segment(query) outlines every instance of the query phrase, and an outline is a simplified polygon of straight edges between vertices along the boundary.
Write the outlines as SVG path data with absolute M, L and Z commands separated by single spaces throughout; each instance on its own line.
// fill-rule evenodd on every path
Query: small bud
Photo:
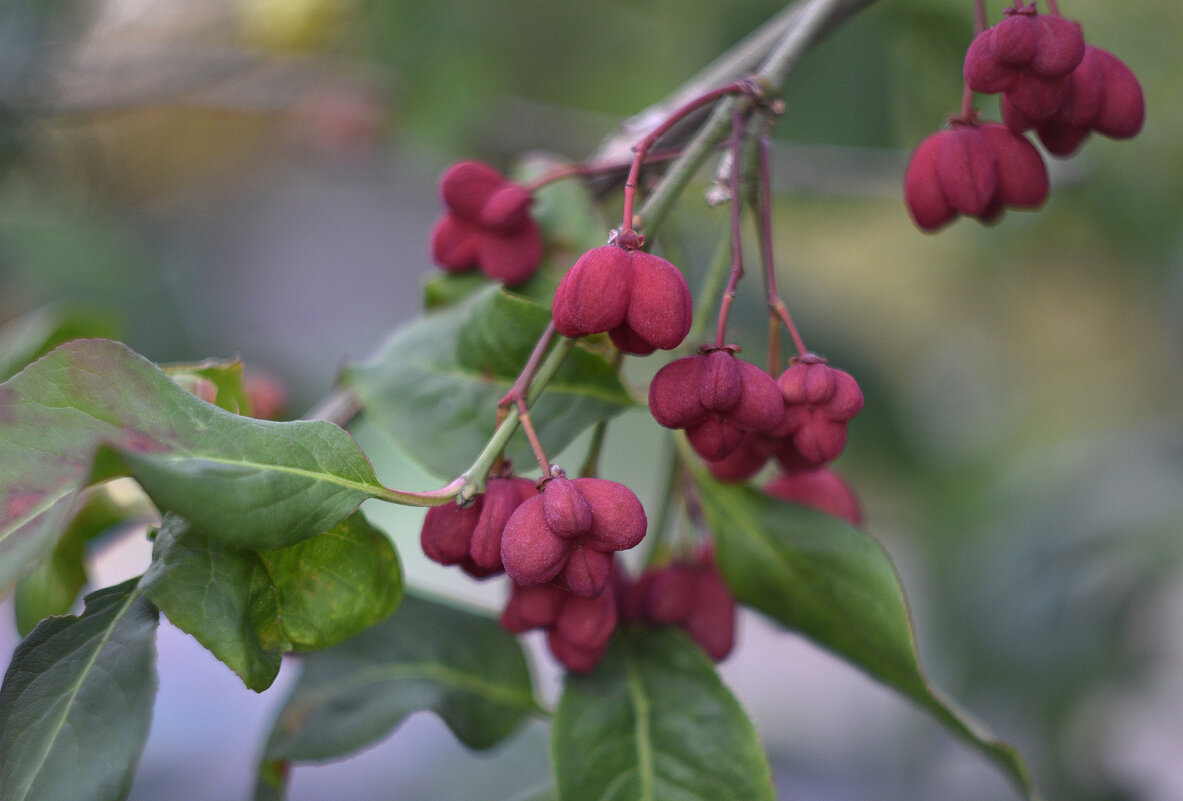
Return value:
M 654 348 L 668 350 L 679 346 L 690 330 L 692 318 L 692 298 L 684 276 L 672 263 L 660 257 L 640 251 L 631 251 L 634 270 L 631 291 L 625 322 L 634 333 Z
M 440 192 L 442 201 L 454 214 L 462 219 L 476 222 L 489 199 L 505 182 L 504 176 L 491 166 L 477 161 L 463 161 L 450 166 L 440 178 Z
M 1041 77 L 1050 78 L 1061 78 L 1066 76 L 1078 66 L 1084 55 L 1085 45 L 1083 34 L 1078 24 L 1057 15 L 1043 14 L 1034 18 L 1039 30 L 1039 42 L 1029 66 L 1030 71 Z
M 957 216 L 957 211 L 951 207 L 945 198 L 937 172 L 937 164 L 943 138 L 950 132 L 942 131 L 925 138 L 912 154 L 904 174 L 904 199 L 910 215 L 917 226 L 925 231 L 933 231 L 941 228 Z
M 1021 13 L 1010 13 L 990 30 L 989 43 L 990 54 L 999 64 L 1010 67 L 1022 67 L 1030 64 L 1036 54 L 1042 36 L 1040 28 L 1033 15 Z
M 711 560 L 697 572 L 694 585 L 694 603 L 683 624 L 688 634 L 714 661 L 723 661 L 733 649 L 736 623 L 736 602 Z
M 633 272 L 628 250 L 606 244 L 586 252 L 575 263 L 561 281 L 554 296 L 553 316 L 556 329 L 564 336 L 573 338 L 609 331 L 624 322 L 632 290 Z
M 1138 79 L 1125 63 L 1110 53 L 1099 48 L 1093 48 L 1103 82 L 1103 96 L 1097 115 L 1092 121 L 1092 127 L 1098 132 L 1113 139 L 1125 139 L 1135 136 L 1142 128 L 1145 113 L 1143 93 Z
M 645 597 L 645 617 L 652 622 L 666 624 L 681 624 L 688 617 L 695 602 L 695 575 L 686 566 L 674 563 L 654 572 Z
M 849 486 L 836 472 L 825 467 L 814 469 L 786 472 L 773 479 L 764 489 L 768 494 L 779 499 L 801 504 L 844 519 L 856 526 L 862 523 L 862 514 L 857 499 Z
M 1032 208 L 1042 205 L 1046 200 L 1049 184 L 1047 170 L 1037 149 L 1023 136 L 1014 133 L 1004 126 L 996 124 L 984 124 L 979 127 L 979 131 L 989 144 L 995 156 L 997 167 L 997 197 L 1000 202 L 1009 206 Z
M 433 262 L 446 271 L 455 272 L 469 269 L 477 264 L 480 239 L 479 231 L 476 227 L 449 214 L 441 219 L 434 229 L 431 240 L 431 255 Z
M 618 622 L 618 614 L 616 600 L 613 592 L 608 591 L 592 599 L 570 597 L 563 603 L 554 626 L 555 632 L 567 642 L 581 648 L 593 649 L 604 645 L 611 636 Z
M 732 354 L 725 350 L 714 350 L 702 357 L 702 369 L 697 381 L 699 402 L 706 410 L 716 412 L 726 412 L 738 404 L 743 390 L 740 371 Z
M 424 552 L 430 559 L 444 565 L 452 565 L 459 564 L 469 556 L 470 541 L 483 507 L 483 496 L 463 509 L 451 503 L 433 507 L 428 510 L 421 532 L 421 545 Z
M 710 415 L 707 419 L 696 425 L 686 429 L 686 435 L 693 448 L 704 460 L 722 460 L 738 448 L 744 436 L 744 431 L 721 415 Z
M 992 150 L 987 142 L 973 126 L 955 126 L 942 141 L 938 154 L 936 171 L 944 196 L 950 207 L 966 215 L 980 215 L 986 210 L 994 196 L 996 187 L 996 161 Z
M 487 570 L 498 572 L 503 569 L 501 558 L 501 541 L 505 526 L 515 510 L 524 501 L 536 494 L 532 481 L 527 478 L 491 478 L 482 499 L 480 516 L 472 533 L 469 554 L 474 563 Z
M 647 521 L 643 506 L 635 494 L 626 486 L 606 479 L 580 478 L 572 482 L 587 501 L 592 511 L 592 527 L 583 540 L 596 549 L 615 551 L 630 549 L 640 543 L 646 533 Z
M 481 238 L 478 247 L 478 262 L 483 272 L 489 277 L 511 286 L 521 283 L 532 275 L 540 262 L 543 250 L 543 245 L 540 229 L 529 219 L 527 224 L 514 233 L 506 235 L 487 234 Z
M 501 539 L 501 558 L 506 572 L 515 582 L 525 585 L 543 584 L 555 578 L 564 567 L 568 554 L 568 545 L 566 541 L 558 537 L 547 527 L 543 509 L 542 496 L 538 495 L 521 504 L 507 522 Z
M 611 578 L 613 563 L 613 559 L 610 553 L 597 550 L 591 547 L 577 547 L 572 550 L 564 567 L 557 580 L 574 595 L 583 598 L 595 598 L 601 595 Z
M 537 628 L 549 627 L 557 620 L 560 607 L 569 594 L 560 588 L 548 584 L 533 586 L 524 586 L 514 583 L 512 588 L 510 597 L 500 619 L 501 626 L 512 633 L 520 633 Z
M 590 530 L 592 522 L 592 514 L 591 507 L 571 481 L 562 476 L 548 481 L 543 492 L 543 506 L 546 522 L 551 531 L 559 537 L 569 538 L 584 534 Z
M 481 209 L 477 218 L 480 225 L 501 233 L 508 233 L 518 230 L 528 219 L 528 210 L 533 201 L 533 197 L 527 189 L 519 184 L 506 182 L 491 194 Z

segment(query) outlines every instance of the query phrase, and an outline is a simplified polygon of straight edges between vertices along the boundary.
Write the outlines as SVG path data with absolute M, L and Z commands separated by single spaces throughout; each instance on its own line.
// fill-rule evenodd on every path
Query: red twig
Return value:
M 634 158 L 624 188 L 624 203 L 621 233 L 632 231 L 634 227 L 633 212 L 637 185 L 641 168 L 648 155 L 649 149 L 679 121 L 700 108 L 728 95 L 737 94 L 749 94 L 757 96 L 762 92 L 757 84 L 748 80 L 740 80 L 705 93 L 676 109 L 670 116 L 647 135 L 633 148 Z
M 776 346 L 776 320 L 783 322 L 793 342 L 799 356 L 804 356 L 808 351 L 778 291 L 772 245 L 772 228 L 770 144 L 768 134 L 764 134 L 759 142 L 760 188 L 758 196 L 758 211 L 760 230 L 761 253 L 765 277 L 766 296 L 770 311 L 770 362 L 773 366 L 770 372 L 774 374 L 779 370 L 779 357 L 773 362 L 773 356 L 779 350 Z
M 741 171 L 744 115 L 739 112 L 732 114 L 731 159 L 731 169 L 730 182 L 731 204 L 732 266 L 728 283 L 721 299 L 715 344 L 719 348 L 724 345 L 727 321 L 738 283 L 744 272 L 742 253 L 741 222 L 742 201 L 740 191 L 740 175 Z
M 633 160 L 592 165 L 586 164 L 571 164 L 554 167 L 530 183 L 525 185 L 527 190 L 532 193 L 545 186 L 570 177 L 591 177 L 627 171 L 631 166 Z M 676 158 L 681 155 L 683 148 L 674 148 L 656 152 L 647 156 L 647 161 L 651 163 L 668 161 Z

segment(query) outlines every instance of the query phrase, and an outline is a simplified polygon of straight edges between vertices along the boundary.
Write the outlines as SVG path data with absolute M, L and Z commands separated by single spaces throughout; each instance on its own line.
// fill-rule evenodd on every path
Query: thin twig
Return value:
M 824 35 L 845 20 L 876 0 L 809 0 L 800 0 L 792 8 L 792 13 L 779 31 L 779 39 L 756 74 L 756 79 L 769 90 L 779 87 L 803 54 Z M 693 176 L 728 133 L 732 113 L 742 104 L 752 104 L 752 98 L 723 98 L 717 103 L 711 115 L 686 147 L 681 157 L 674 161 L 638 213 L 647 235 L 651 238 Z M 674 95 L 681 97 L 681 90 Z
M 730 219 L 731 223 L 731 270 L 727 286 L 721 300 L 715 340 L 715 348 L 722 348 L 725 343 L 726 327 L 731 306 L 734 300 L 738 283 L 744 273 L 743 263 L 741 222 L 742 210 L 742 197 L 740 193 L 740 174 L 742 158 L 742 132 L 744 116 L 738 111 L 732 116 L 731 165 L 730 189 L 731 195 Z
M 770 347 L 769 360 L 772 367 L 769 372 L 775 374 L 779 369 L 779 354 L 773 359 L 776 348 L 776 322 L 778 318 L 784 321 L 787 330 L 794 343 L 799 356 L 803 356 L 808 352 L 800 335 L 778 291 L 773 249 L 771 190 L 770 136 L 766 134 L 759 139 L 760 189 L 758 196 L 758 212 L 760 231 L 761 254 L 765 279 L 766 298 L 770 309 Z

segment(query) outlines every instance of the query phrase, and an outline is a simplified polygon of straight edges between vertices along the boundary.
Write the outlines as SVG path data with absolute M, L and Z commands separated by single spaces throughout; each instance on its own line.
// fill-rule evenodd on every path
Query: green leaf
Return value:
M 274 619 L 260 629 L 264 646 L 291 651 L 317 650 L 333 646 L 385 619 L 399 606 L 403 596 L 403 584 L 397 553 L 389 538 L 373 526 L 358 511 L 325 533 L 282 549 L 258 552 L 259 557 L 272 584 L 277 612 Z
M 552 725 L 552 750 L 559 800 L 565 801 L 754 801 L 775 799 L 769 768 L 753 726 L 701 650 L 677 629 L 661 628 L 638 632 L 623 632 L 592 675 L 569 673 Z
M 277 548 L 305 539 L 329 528 L 355 510 L 364 498 L 390 494 L 379 484 L 366 457 L 348 433 L 328 422 L 265 422 L 231 414 L 195 398 L 149 362 L 117 342 L 85 340 L 64 344 L 0 386 L 0 589 L 49 552 L 71 510 L 77 491 L 90 482 L 130 472 L 160 509 L 178 513 L 207 534 L 242 548 Z
M 141 589 L 174 625 L 192 636 L 237 674 L 248 688 L 260 692 L 272 684 L 280 668 L 281 652 L 263 648 L 257 628 L 256 616 L 273 621 L 276 608 L 262 562 L 254 552 L 238 550 L 197 532 L 178 517 L 168 516 L 155 537 L 152 564 L 141 580 Z
M 237 674 L 251 690 L 262 691 L 271 685 L 279 670 L 282 652 L 330 647 L 387 617 L 398 605 L 402 595 L 401 573 L 394 546 L 357 512 L 327 532 L 280 550 L 261 552 L 237 550 L 194 530 L 178 517 L 169 516 L 155 538 L 152 563 L 141 583 L 142 589 L 178 628 L 192 635 Z
M 458 273 L 443 273 L 428 280 L 424 287 L 424 305 L 427 310 L 441 309 L 458 303 L 479 290 L 486 289 L 491 283 L 480 271 L 474 270 L 470 272 Z
M 255 789 L 252 797 L 253 801 L 282 801 L 286 796 L 288 777 L 290 770 L 290 764 L 283 760 L 263 760 L 257 772 Z
M 158 620 L 157 610 L 137 592 L 135 579 L 88 595 L 83 616 L 46 619 L 18 646 L 0 689 L 0 783 L 5 801 L 100 801 L 123 798 L 128 791 L 149 730 L 157 683 L 154 636 Z
M 392 617 L 335 648 L 310 654 L 304 661 L 304 669 L 271 734 L 263 760 L 325 760 L 344 756 L 381 739 L 415 711 L 434 710 L 462 742 L 472 748 L 488 748 L 507 738 L 537 706 L 533 698 L 525 658 L 517 641 L 490 618 L 409 596 Z
M 155 512 L 139 492 L 127 493 L 121 482 L 111 482 L 89 489 L 81 498 L 81 507 L 50 554 L 38 564 L 31 574 L 18 582 L 14 594 L 14 606 L 18 629 L 23 636 L 28 634 L 40 620 L 51 615 L 63 615 L 69 612 L 87 579 L 84 558 L 85 547 L 88 542 L 116 528 L 135 521 L 147 521 L 154 518 Z
M 497 403 L 509 389 L 550 319 L 545 307 L 492 286 L 443 311 L 430 314 L 395 332 L 373 360 L 353 367 L 346 376 L 360 397 L 366 416 L 412 458 L 428 470 L 443 477 L 457 476 L 471 465 L 494 430 Z M 576 347 L 532 408 L 532 420 L 542 440 L 555 453 L 567 445 L 585 428 L 632 405 L 632 399 L 604 358 Z M 533 464 L 533 455 L 520 432 L 511 441 L 507 454 L 520 465 Z
M 244 387 L 242 361 L 238 359 L 227 361 L 211 359 L 195 363 L 178 363 L 163 365 L 161 369 L 182 387 L 194 394 L 195 383 L 203 380 L 210 383 L 215 393 L 213 403 L 220 408 L 239 415 L 251 416 L 252 412 L 251 404 Z
M 716 554 L 720 569 L 738 601 L 764 613 L 837 654 L 924 707 L 959 737 L 976 747 L 1004 769 L 1029 799 L 1038 798 L 1021 755 L 939 694 L 929 684 L 922 671 L 903 590 L 888 555 L 874 537 L 830 515 L 773 499 L 748 487 L 717 482 L 696 465 L 694 472 L 706 518 L 717 542 Z

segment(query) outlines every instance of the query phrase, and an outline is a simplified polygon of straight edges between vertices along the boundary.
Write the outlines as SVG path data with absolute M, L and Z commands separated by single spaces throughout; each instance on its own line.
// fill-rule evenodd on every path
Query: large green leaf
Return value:
M 0 783 L 5 801 L 103 801 L 125 797 L 148 733 L 157 685 L 154 636 L 158 620 L 157 610 L 137 592 L 135 579 L 88 595 L 83 616 L 45 619 L 17 648 L 0 689 Z
M 278 719 L 266 749 L 265 762 L 324 760 L 347 755 L 384 737 L 414 711 L 435 711 L 463 743 L 473 748 L 488 748 L 507 738 L 538 707 L 533 699 L 527 666 L 519 644 L 492 619 L 414 597 L 406 597 L 395 615 L 335 648 L 308 655 L 300 678 Z
M 406 453 L 430 471 L 443 477 L 456 477 L 471 465 L 494 430 L 496 405 L 510 387 L 549 321 L 549 312 L 540 305 L 491 286 L 442 311 L 428 314 L 394 333 L 373 360 L 352 367 L 347 378 L 360 397 L 366 415 Z M 558 452 L 591 424 L 631 406 L 632 400 L 605 359 L 576 347 L 531 410 L 533 423 L 547 449 Z M 525 438 L 519 432 L 510 443 L 509 456 L 523 466 L 534 462 Z
M 719 483 L 696 467 L 694 471 L 705 516 L 717 542 L 717 559 L 725 579 L 740 602 L 761 611 L 834 652 L 927 709 L 947 727 L 1000 765 L 1029 799 L 1038 798 L 1020 754 L 931 688 L 922 671 L 903 590 L 888 555 L 873 537 L 835 517 L 769 497 L 746 486 Z
M 569 674 L 553 721 L 552 750 L 559 801 L 771 801 L 775 796 L 767 763 L 754 728 L 701 650 L 677 629 L 663 628 L 621 634 L 592 675 Z
M 76 492 L 91 481 L 125 473 L 132 473 L 160 509 L 177 513 L 211 536 L 244 548 L 278 548 L 323 532 L 356 509 L 362 500 L 384 492 L 363 452 L 346 432 L 328 422 L 274 423 L 235 416 L 193 397 L 147 360 L 120 344 L 103 340 L 83 340 L 61 346 L 0 386 L 0 588 L 4 587 L 50 550 L 69 514 Z
M 389 616 L 402 598 L 401 573 L 394 546 L 357 512 L 328 531 L 282 549 L 263 552 L 237 550 L 194 530 L 178 517 L 169 516 L 155 538 L 152 563 L 141 583 L 142 589 L 177 627 L 192 635 L 242 678 L 248 688 L 262 692 L 275 680 L 283 652 L 331 647 Z

